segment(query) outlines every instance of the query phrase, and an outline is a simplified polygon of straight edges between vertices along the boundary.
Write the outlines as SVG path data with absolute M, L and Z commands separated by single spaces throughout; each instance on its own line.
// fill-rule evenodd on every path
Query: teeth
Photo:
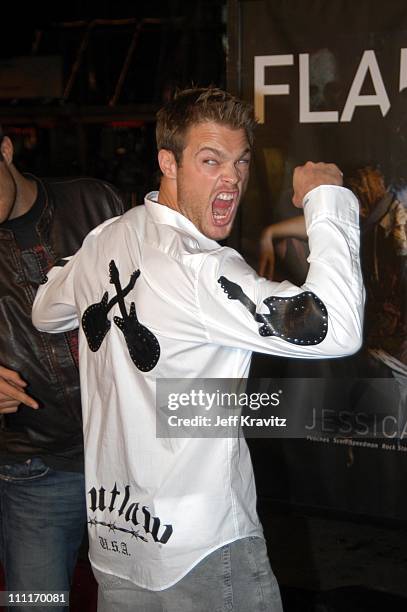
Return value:
M 224 215 L 217 213 L 213 213 L 214 218 L 217 219 L 223 219 L 227 217 L 227 214 L 222 214 Z
M 217 197 L 218 199 L 228 201 L 233 199 L 233 194 L 229 193 L 220 193 Z

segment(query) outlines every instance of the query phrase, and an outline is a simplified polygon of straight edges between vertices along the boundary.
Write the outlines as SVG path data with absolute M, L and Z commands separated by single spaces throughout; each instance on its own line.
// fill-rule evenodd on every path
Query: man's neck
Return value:
M 158 195 L 158 201 L 159 203 L 179 212 L 179 208 L 177 200 L 176 182 L 168 179 L 166 177 L 162 177 L 160 184 L 160 187 Z
M 37 199 L 38 189 L 36 181 L 29 179 L 21 174 L 15 169 L 10 169 L 11 172 L 15 181 L 16 187 L 16 200 L 9 218 L 10 219 L 16 218 L 22 216 L 30 210 Z

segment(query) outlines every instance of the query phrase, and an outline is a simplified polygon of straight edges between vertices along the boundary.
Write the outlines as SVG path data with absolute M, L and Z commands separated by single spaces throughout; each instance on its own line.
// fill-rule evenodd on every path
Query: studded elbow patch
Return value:
M 255 312 L 255 305 L 243 291 L 241 287 L 235 283 L 222 276 L 217 280 L 230 299 L 237 300 L 247 308 L 257 322 L 261 324 L 259 334 L 265 337 L 278 337 L 290 343 L 298 345 L 312 345 L 319 344 L 326 336 L 328 329 L 327 311 L 322 301 L 313 292 L 305 292 L 292 297 L 285 297 L 271 296 L 262 301 L 269 308 L 269 314 L 262 314 Z
M 328 326 L 327 311 L 322 301 L 313 292 L 304 292 L 296 296 L 287 298 L 272 296 L 265 299 L 263 303 L 268 307 L 270 314 L 256 314 L 255 320 L 262 323 L 259 329 L 260 336 L 275 336 L 294 344 L 302 345 L 319 344 L 326 337 Z

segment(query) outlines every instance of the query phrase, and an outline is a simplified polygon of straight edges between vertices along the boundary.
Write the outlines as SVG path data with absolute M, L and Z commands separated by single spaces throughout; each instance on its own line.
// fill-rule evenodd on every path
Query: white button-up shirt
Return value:
M 64 266 L 53 268 L 38 292 L 33 311 L 33 322 L 41 331 L 62 332 L 80 327 L 79 342 L 91 562 L 97 569 L 130 580 L 143 587 L 158 591 L 173 585 L 210 552 L 227 543 L 243 537 L 263 534 L 256 512 L 256 497 L 251 461 L 244 438 L 157 438 L 156 433 L 156 380 L 176 378 L 247 378 L 252 351 L 288 357 L 318 358 L 348 355 L 360 348 L 362 331 L 363 291 L 359 261 L 358 202 L 350 191 L 337 186 L 322 186 L 307 194 L 305 214 L 310 250 L 310 270 L 303 288 L 287 282 L 277 283 L 260 278 L 235 250 L 225 247 L 202 235 L 186 217 L 157 202 L 157 193 L 148 194 L 144 205 L 131 210 L 121 217 L 106 222 L 90 233 L 79 252 Z M 221 283 L 222 278 L 238 285 L 257 313 L 273 313 L 264 302 L 267 297 L 286 298 L 305 292 L 316 294 L 327 311 L 321 312 L 322 336 L 305 340 L 300 325 L 288 340 L 281 325 L 273 335 L 261 335 L 254 313 L 238 299 L 230 299 Z M 124 307 L 117 298 L 118 285 L 110 283 L 109 265 L 113 259 L 124 295 Z M 133 325 L 133 336 L 129 330 L 125 339 L 125 318 Z

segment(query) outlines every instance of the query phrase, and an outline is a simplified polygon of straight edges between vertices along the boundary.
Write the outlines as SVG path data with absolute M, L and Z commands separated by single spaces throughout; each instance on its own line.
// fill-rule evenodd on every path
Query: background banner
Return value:
M 392 0 L 381 6 L 368 0 L 307 1 L 291 0 L 231 0 L 229 4 L 229 40 L 228 83 L 231 90 L 254 103 L 259 123 L 251 180 L 232 242 L 254 267 L 258 267 L 262 231 L 270 224 L 293 218 L 302 213 L 291 204 L 293 168 L 307 160 L 333 162 L 343 170 L 345 183 L 359 197 L 362 240 L 362 258 L 367 297 L 364 347 L 358 355 L 346 359 L 311 362 L 255 357 L 252 369 L 252 377 L 325 378 L 328 388 L 333 379 L 344 378 L 348 386 L 358 388 L 362 378 L 392 378 L 398 384 L 400 419 L 406 410 L 407 352 L 406 282 L 407 156 L 407 10 L 404 1 Z M 402 439 L 368 448 L 349 441 L 342 445 L 329 440 L 256 440 L 251 443 L 261 493 L 286 502 L 384 518 L 406 520 L 407 496 L 404 485 L 407 474 L 407 459 Z M 287 278 L 301 285 L 307 271 L 307 243 L 301 239 L 289 237 L 275 244 L 276 268 L 266 272 L 276 280 Z

